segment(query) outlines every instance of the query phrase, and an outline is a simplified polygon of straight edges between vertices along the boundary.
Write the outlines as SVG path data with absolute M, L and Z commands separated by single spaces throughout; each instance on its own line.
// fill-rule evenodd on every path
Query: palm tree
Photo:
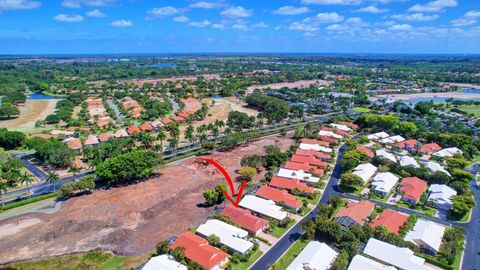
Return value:
M 157 137 L 158 140 L 160 140 L 160 144 L 163 151 L 163 141 L 166 139 L 166 135 L 164 131 L 163 130 L 159 130 Z
M 170 139 L 169 140 L 169 147 L 175 149 L 178 145 L 178 140 L 176 138 L 172 138 Z
M 47 182 L 51 184 L 53 184 L 54 192 L 56 192 L 55 182 L 56 183 L 60 181 L 60 178 L 56 173 L 49 171 L 47 176 L 46 181 Z
M 31 198 L 30 187 L 29 185 L 32 183 L 33 183 L 33 179 L 27 174 L 29 173 L 24 172 L 22 174 L 21 172 L 20 178 L 21 184 L 26 184 L 29 196 L 29 198 Z
M 75 166 L 76 165 L 71 165 L 68 170 L 68 172 L 73 174 L 74 178 L 80 171 L 80 169 Z

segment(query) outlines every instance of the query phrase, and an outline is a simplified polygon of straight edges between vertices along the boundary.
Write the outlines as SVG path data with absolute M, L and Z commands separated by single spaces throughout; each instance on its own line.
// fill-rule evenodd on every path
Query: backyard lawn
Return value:
M 291 221 L 285 228 L 277 226 L 273 230 L 270 234 L 271 235 L 277 238 L 279 238 L 295 224 L 295 221 Z
M 260 249 L 253 254 L 251 256 L 247 262 L 239 262 L 238 264 L 234 264 L 233 267 L 234 270 L 245 270 L 253 264 L 263 253 Z

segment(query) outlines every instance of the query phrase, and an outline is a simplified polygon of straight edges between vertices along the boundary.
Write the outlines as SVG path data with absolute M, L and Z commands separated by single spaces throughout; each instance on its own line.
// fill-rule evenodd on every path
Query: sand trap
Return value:
M 34 225 L 41 222 L 41 220 L 36 218 L 29 218 L 27 219 L 19 220 L 14 223 L 10 223 L 0 226 L 0 239 L 7 236 L 12 235 L 13 235 L 20 232 L 24 229 Z

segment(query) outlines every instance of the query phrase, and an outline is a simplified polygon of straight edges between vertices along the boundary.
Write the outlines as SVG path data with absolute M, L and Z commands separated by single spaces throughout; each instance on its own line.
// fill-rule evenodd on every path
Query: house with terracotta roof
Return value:
M 410 139 L 397 143 L 396 146 L 397 148 L 411 152 L 417 152 L 420 147 L 420 145 L 418 141 L 414 139 Z
M 383 226 L 387 228 L 390 232 L 398 235 L 399 233 L 400 228 L 404 225 L 407 220 L 409 216 L 405 214 L 389 209 L 385 209 L 381 214 L 370 223 L 370 226 L 374 228 L 378 226 Z
M 221 268 L 228 263 L 228 254 L 215 247 L 209 245 L 207 240 L 191 232 L 185 232 L 177 238 L 174 242 L 170 247 L 172 249 L 179 247 L 183 247 L 185 250 L 185 257 L 192 261 L 198 263 L 203 269 L 208 270 L 216 270 Z
M 442 147 L 436 143 L 427 143 L 429 144 L 425 144 L 417 151 L 424 154 L 433 154 L 433 153 L 438 151 L 442 149 Z
M 165 118 L 160 121 L 165 125 L 167 125 L 173 122 L 170 118 Z
M 313 166 L 316 166 L 320 168 L 326 168 L 328 165 L 329 164 L 325 162 L 320 160 L 313 157 L 310 157 L 293 155 L 290 160 L 293 162 L 296 162 L 306 164 Z
M 77 150 L 78 151 L 82 149 L 82 144 L 80 139 L 76 138 L 70 138 L 65 141 L 67 145 L 67 147 L 73 150 Z
M 140 128 L 141 131 L 152 131 L 154 128 L 151 124 L 145 123 L 141 125 Z
M 172 121 L 177 122 L 181 122 L 185 120 L 186 119 L 179 116 L 172 116 L 171 119 Z
M 114 137 L 114 136 L 113 132 L 108 132 L 106 133 L 100 134 L 99 137 L 99 141 L 101 142 L 105 142 L 109 140 L 110 138 Z
M 357 145 L 356 148 L 356 150 L 359 150 L 365 152 L 369 158 L 374 158 L 375 154 L 371 149 L 365 146 L 361 145 Z
M 280 189 L 285 189 L 290 191 L 296 189 L 306 194 L 310 194 L 314 192 L 314 188 L 307 185 L 299 180 L 293 179 L 289 179 L 276 176 L 275 177 L 274 175 L 269 183 L 270 186 Z
M 249 210 L 240 208 L 230 204 L 222 210 L 221 214 L 228 217 L 236 224 L 240 226 L 244 229 L 255 235 L 263 231 L 268 225 L 268 221 L 262 218 L 253 215 Z
M 330 144 L 338 143 L 341 140 L 332 137 L 321 135 L 316 136 L 321 140 L 321 141 L 326 142 Z
M 186 119 L 187 118 L 189 117 L 191 113 L 190 113 L 187 111 L 183 111 L 179 113 L 178 112 L 178 116 Z
M 404 201 L 413 205 L 416 205 L 419 201 L 424 191 L 426 190 L 427 186 L 427 182 L 417 177 L 408 177 L 403 179 L 400 183 L 399 188 L 402 194 L 402 201 Z
M 374 210 L 375 204 L 367 200 L 361 200 L 363 201 L 355 202 L 351 201 L 344 207 L 339 210 L 335 216 L 335 220 L 345 226 L 352 224 L 360 226 L 364 225 L 372 211 Z
M 117 130 L 114 134 L 114 137 L 117 138 L 122 138 L 129 137 L 129 135 L 127 131 L 123 129 L 119 129 L 121 130 Z
M 308 172 L 316 176 L 321 176 L 324 174 L 324 170 L 317 168 L 317 167 L 302 163 L 287 161 L 282 167 L 286 169 L 295 170 L 301 171 Z
M 255 195 L 259 197 L 274 201 L 279 204 L 287 208 L 293 209 L 297 211 L 300 209 L 303 203 L 299 200 L 297 200 L 295 196 L 290 194 L 285 190 L 281 190 L 267 186 L 261 186 L 257 191 Z
M 99 140 L 98 140 L 97 136 L 93 135 L 89 135 L 85 141 L 84 144 L 86 146 L 92 146 L 97 145 L 99 144 Z
M 304 156 L 312 156 L 321 160 L 327 162 L 331 160 L 331 155 L 321 152 L 313 150 L 300 149 L 300 148 L 296 150 L 295 155 Z
M 340 124 L 345 125 L 349 127 L 354 130 L 358 129 L 358 125 L 355 124 L 351 122 L 342 121 Z
M 131 135 L 135 133 L 141 133 L 141 130 L 137 127 L 133 125 L 127 130 L 127 132 L 130 136 Z

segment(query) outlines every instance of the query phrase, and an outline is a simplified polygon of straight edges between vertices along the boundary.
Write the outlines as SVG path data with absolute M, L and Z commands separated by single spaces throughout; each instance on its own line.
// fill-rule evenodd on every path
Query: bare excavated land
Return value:
M 158 242 L 183 232 L 204 222 L 208 216 L 214 213 L 214 207 L 206 208 L 202 205 L 204 201 L 202 193 L 204 189 L 211 188 L 218 184 L 226 182 L 218 171 L 198 157 L 192 157 L 171 164 L 159 170 L 158 174 L 147 181 L 129 186 L 96 191 L 89 195 L 73 198 L 63 203 L 61 209 L 54 214 L 35 213 L 27 214 L 8 219 L 0 222 L 0 264 L 94 250 L 112 251 L 120 255 L 139 255 L 152 250 Z M 293 143 L 293 139 L 271 136 L 227 152 L 216 152 L 206 157 L 214 159 L 228 170 L 234 180 L 238 175 L 236 171 L 240 168 L 241 157 L 252 154 L 264 154 L 264 146 L 274 144 L 286 151 Z M 260 176 L 253 180 L 258 181 Z

